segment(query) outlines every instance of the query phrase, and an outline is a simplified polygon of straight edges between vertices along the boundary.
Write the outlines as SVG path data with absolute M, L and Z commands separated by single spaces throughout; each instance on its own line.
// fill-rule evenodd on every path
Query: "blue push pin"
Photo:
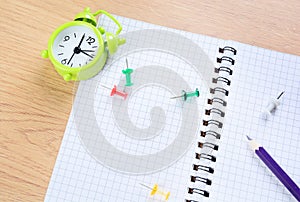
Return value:
M 122 69 L 122 73 L 126 75 L 126 82 L 125 86 L 132 86 L 133 84 L 131 81 L 131 74 L 133 71 L 133 69 L 128 68 L 128 62 L 126 57 L 126 63 L 127 69 L 123 70 Z
M 196 96 L 194 97 L 199 97 L 200 94 L 198 88 L 195 88 L 197 89 L 193 92 L 187 92 L 183 90 L 183 92 L 182 90 L 183 94 L 179 96 L 172 97 L 169 99 L 173 99 L 180 98 L 182 97 L 184 101 L 186 101 L 188 97 L 192 97 Z

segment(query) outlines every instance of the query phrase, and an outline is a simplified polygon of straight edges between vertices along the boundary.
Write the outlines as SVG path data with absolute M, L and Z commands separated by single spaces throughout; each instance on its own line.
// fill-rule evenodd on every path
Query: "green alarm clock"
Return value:
M 104 10 L 100 10 L 92 14 L 89 8 L 85 8 L 83 12 L 77 14 L 74 21 L 68 22 L 62 25 L 53 32 L 48 43 L 48 50 L 43 50 L 41 54 L 43 58 L 49 58 L 56 70 L 66 81 L 75 80 L 75 81 L 88 79 L 96 75 L 104 66 L 108 57 L 108 53 L 111 54 L 115 53 L 120 45 L 124 44 L 127 41 L 123 38 L 119 38 L 118 36 L 122 29 L 121 24 L 110 14 Z M 95 17 L 100 14 L 103 14 L 110 18 L 118 27 L 118 28 L 115 34 L 107 32 L 103 27 L 96 28 L 96 19 Z

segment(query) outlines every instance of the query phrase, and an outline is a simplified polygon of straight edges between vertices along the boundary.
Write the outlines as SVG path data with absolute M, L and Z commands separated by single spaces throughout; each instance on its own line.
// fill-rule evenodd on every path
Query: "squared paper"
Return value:
M 268 170 L 254 156 L 248 146 L 244 136 L 248 135 L 260 142 L 295 181 L 300 185 L 300 103 L 300 61 L 299 57 L 234 42 L 167 28 L 117 16 L 117 18 L 123 26 L 122 37 L 127 38 L 127 43 L 120 47 L 115 55 L 110 56 L 104 68 L 98 75 L 86 81 L 81 81 L 74 99 L 74 104 L 44 201 L 165 201 L 157 195 L 151 197 L 148 189 L 139 184 L 143 183 L 151 187 L 156 184 L 165 192 L 170 192 L 169 201 L 184 201 L 185 199 L 223 201 L 290 201 L 294 199 Z M 211 186 L 190 182 L 190 175 L 204 175 L 206 173 L 194 171 L 192 165 L 200 162 L 195 157 L 195 153 L 201 153 L 196 143 L 206 141 L 199 135 L 201 130 L 205 130 L 201 123 L 205 119 L 204 110 L 212 106 L 207 106 L 207 98 L 211 97 L 209 90 L 214 68 L 218 49 L 225 44 L 237 48 L 236 63 L 233 67 L 230 90 L 221 140 L 216 142 L 220 149 L 211 153 L 217 157 L 217 163 L 205 163 L 215 168 L 214 175 L 205 175 L 212 180 Z M 266 121 L 261 118 L 261 112 L 266 106 L 270 98 L 276 98 L 281 91 L 285 91 L 280 105 L 274 114 Z M 180 98 L 173 101 L 170 97 L 182 94 L 182 90 L 194 91 L 198 87 L 201 96 L 183 102 Z M 119 90 L 127 92 L 129 96 L 125 101 L 116 97 L 110 97 L 110 90 L 102 87 L 101 84 L 112 88 L 115 84 Z M 132 75 L 133 87 L 125 87 L 125 76 L 122 72 L 126 67 L 125 58 L 134 71 Z M 188 194 L 188 186 L 210 191 L 210 198 L 205 198 L 196 194 Z M 113 33 L 116 25 L 108 19 L 101 17 L 98 24 Z

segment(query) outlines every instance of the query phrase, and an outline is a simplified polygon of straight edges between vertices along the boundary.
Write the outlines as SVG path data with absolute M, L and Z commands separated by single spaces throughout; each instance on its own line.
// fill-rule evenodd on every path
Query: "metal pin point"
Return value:
M 285 91 L 280 92 L 282 93 L 276 98 L 278 99 L 283 95 Z

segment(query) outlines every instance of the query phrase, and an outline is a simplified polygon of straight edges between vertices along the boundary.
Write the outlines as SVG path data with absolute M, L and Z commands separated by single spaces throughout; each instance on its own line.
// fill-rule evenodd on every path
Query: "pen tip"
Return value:
M 253 139 L 251 138 L 250 137 L 246 135 L 247 139 L 250 141 Z

